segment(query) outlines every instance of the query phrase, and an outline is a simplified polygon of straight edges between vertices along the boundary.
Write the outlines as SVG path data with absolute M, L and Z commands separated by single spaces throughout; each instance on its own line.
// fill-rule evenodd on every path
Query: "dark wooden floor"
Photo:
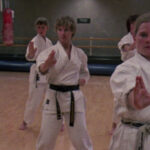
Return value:
M 24 108 L 28 93 L 28 73 L 14 72 L 0 72 L 0 150 L 35 150 L 35 145 L 38 134 L 39 134 L 41 118 L 41 106 L 36 115 L 35 121 L 31 127 L 25 131 L 18 130 L 23 118 Z M 91 78 L 86 86 L 82 88 L 82 90 L 86 96 L 88 101 L 87 102 L 87 120 L 88 130 L 92 140 L 93 144 L 94 150 L 108 150 L 110 138 L 109 132 L 111 128 L 112 119 L 113 97 L 109 85 L 109 76 L 91 76 Z M 55 150 L 74 150 L 71 144 L 67 134 L 66 129 L 63 133 L 61 131 L 56 143 Z

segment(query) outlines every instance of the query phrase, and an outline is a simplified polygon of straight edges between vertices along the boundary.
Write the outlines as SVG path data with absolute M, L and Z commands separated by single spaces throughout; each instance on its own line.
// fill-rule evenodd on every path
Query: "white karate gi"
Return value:
M 141 110 L 136 110 L 130 107 L 127 102 L 129 92 L 135 87 L 136 80 L 136 76 L 142 76 L 146 88 L 150 93 L 150 62 L 138 53 L 136 53 L 135 56 L 118 66 L 115 71 L 112 75 L 110 81 L 111 88 L 114 95 L 114 98 L 116 102 L 115 112 L 120 118 L 124 120 L 124 119 L 131 120 L 143 123 L 148 122 L 150 122 L 150 106 L 147 107 Z M 126 125 L 120 122 L 117 126 L 112 137 L 109 150 L 135 150 L 136 141 L 137 135 L 138 130 L 140 129 L 132 126 Z M 150 146 L 150 135 L 148 135 L 144 141 L 144 150 L 149 150 Z
M 36 111 L 41 102 L 41 101 L 44 97 L 42 96 L 44 96 L 47 85 L 46 77 L 43 75 L 38 74 L 39 79 L 40 80 L 36 81 L 37 72 L 36 69 L 36 65 L 35 63 L 31 66 L 30 70 L 29 81 L 29 93 L 28 98 L 26 104 L 24 115 L 24 120 L 27 124 L 31 124 L 34 118 L 35 114 Z M 35 61 L 38 55 L 44 50 L 52 46 L 52 42 L 47 38 L 45 39 L 38 34 L 32 39 L 32 41 L 34 44 L 34 48 L 37 48 L 37 50 L 33 58 L 31 59 L 30 60 L 27 56 L 29 52 L 29 48 L 27 47 L 26 55 L 26 59 L 29 61 Z
M 88 81 L 89 77 L 89 72 L 87 66 L 87 57 L 82 50 L 72 45 L 71 54 L 70 60 L 67 54 L 59 41 L 58 43 L 40 54 L 37 60 L 37 65 L 38 69 L 39 67 L 42 63 L 44 63 L 48 56 L 51 52 L 53 49 L 55 52 L 55 57 L 57 61 L 55 65 L 49 69 L 48 73 L 47 74 L 48 82 L 52 84 L 59 85 L 77 85 L 80 78 L 86 80 L 86 82 Z M 77 150 L 93 150 L 92 146 L 91 141 L 87 132 L 87 129 L 85 115 L 85 98 L 80 90 L 75 90 L 74 92 L 73 90 L 75 101 L 75 120 L 73 128 L 69 126 L 70 114 L 70 104 L 71 100 L 70 96 L 70 92 L 61 92 L 57 91 L 57 97 L 60 107 L 62 113 L 64 117 L 68 131 L 69 131 L 69 135 L 73 144 L 76 149 Z M 37 146 L 37 150 L 53 150 L 57 136 L 60 131 L 60 130 L 62 123 L 62 118 L 61 120 L 57 120 L 56 109 L 56 91 L 48 88 L 47 92 L 43 111 L 42 123 L 39 138 L 38 136 Z M 49 100 L 49 102 L 47 105 L 47 100 Z
M 124 61 L 125 61 L 130 58 L 134 56 L 136 51 L 135 49 L 130 51 L 125 51 L 122 49 L 123 45 L 128 44 L 133 44 L 134 42 L 133 36 L 132 36 L 130 32 L 122 38 L 121 39 L 118 44 L 118 47 L 121 53 L 121 60 Z

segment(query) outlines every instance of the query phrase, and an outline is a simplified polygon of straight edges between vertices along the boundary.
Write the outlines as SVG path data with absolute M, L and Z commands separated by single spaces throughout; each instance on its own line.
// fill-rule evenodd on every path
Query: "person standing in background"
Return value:
M 33 63 L 33 64 L 30 69 L 29 82 L 29 93 L 25 108 L 24 117 L 23 121 L 19 129 L 21 130 L 25 130 L 33 121 L 36 111 L 39 106 L 45 95 L 45 92 L 48 85 L 46 78 L 46 76 L 44 75 L 39 74 L 36 70 L 36 63 Z M 52 42 L 46 37 L 46 33 L 47 33 L 49 27 L 47 18 L 43 17 L 39 17 L 35 22 L 35 27 L 37 34 L 29 43 L 26 51 L 26 55 L 25 56 L 28 61 L 36 61 L 36 59 L 41 52 L 48 48 L 52 46 Z
M 127 28 L 128 34 L 127 34 L 121 38 L 121 39 L 118 44 L 118 47 L 121 53 L 121 60 L 124 61 L 125 61 L 133 56 L 134 56 L 136 49 L 135 51 L 134 37 L 133 39 L 134 35 L 134 30 L 135 22 L 139 15 L 136 14 L 134 15 L 129 16 L 129 17 L 126 22 L 126 26 Z

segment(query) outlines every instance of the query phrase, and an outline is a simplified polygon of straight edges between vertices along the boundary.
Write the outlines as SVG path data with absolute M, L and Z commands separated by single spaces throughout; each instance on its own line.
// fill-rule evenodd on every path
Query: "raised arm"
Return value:
M 130 92 L 129 97 L 129 104 L 133 107 L 137 109 L 142 109 L 150 105 L 150 93 L 146 90 L 143 80 L 141 76 L 137 76 L 136 79 L 136 84 L 134 89 Z
M 48 56 L 44 63 L 40 64 L 39 69 L 39 70 L 42 74 L 46 74 L 48 72 L 49 68 L 55 65 L 56 63 L 55 55 L 55 51 L 53 49 L 50 54 Z
M 131 43 L 133 44 L 125 44 L 122 46 L 122 50 L 125 52 L 131 51 L 135 49 L 135 43 Z
M 37 50 L 37 48 L 34 48 L 34 42 L 32 41 L 30 42 L 29 42 L 27 50 L 26 58 L 29 60 L 32 60 L 35 56 L 35 54 Z

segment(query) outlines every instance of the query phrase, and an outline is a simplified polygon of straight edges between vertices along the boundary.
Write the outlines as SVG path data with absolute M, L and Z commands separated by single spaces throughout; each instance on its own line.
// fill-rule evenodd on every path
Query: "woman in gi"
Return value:
M 85 98 L 79 88 L 79 86 L 82 86 L 86 84 L 89 78 L 89 72 L 87 66 L 87 57 L 83 51 L 72 44 L 72 39 L 75 33 L 76 29 L 75 23 L 73 19 L 69 16 L 65 16 L 57 19 L 55 27 L 58 37 L 58 42 L 53 46 L 45 51 L 41 53 L 37 59 L 37 68 L 41 74 L 46 74 L 48 79 L 49 87 L 47 92 L 43 111 L 42 122 L 40 133 L 37 142 L 37 150 L 53 150 L 57 136 L 61 127 L 62 123 L 62 117 L 64 118 L 70 138 L 74 147 L 78 150 L 93 150 L 91 142 L 87 130 L 85 115 Z
M 136 22 L 135 29 L 135 44 L 137 51 L 135 56 L 118 66 L 112 75 L 110 81 L 110 83 L 116 104 L 115 111 L 117 115 L 121 118 L 121 120 L 114 132 L 112 138 L 110 145 L 110 150 L 149 150 L 150 144 L 150 12 L 139 17 Z

